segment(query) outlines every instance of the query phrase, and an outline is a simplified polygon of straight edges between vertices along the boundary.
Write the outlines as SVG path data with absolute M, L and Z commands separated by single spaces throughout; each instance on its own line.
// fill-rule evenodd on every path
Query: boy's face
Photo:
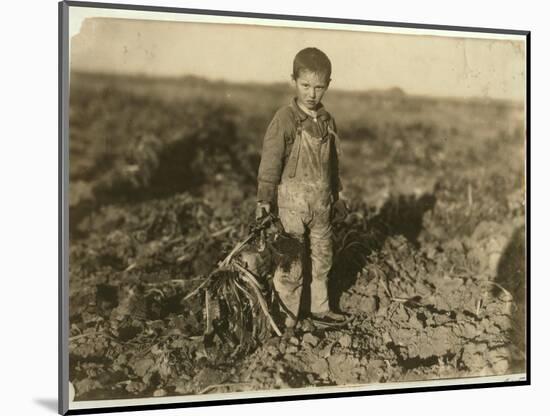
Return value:
M 328 88 L 330 81 L 324 73 L 317 73 L 307 70 L 302 70 L 297 78 L 293 79 L 292 80 L 298 102 L 306 108 L 310 110 L 315 110 L 321 101 L 325 92 Z

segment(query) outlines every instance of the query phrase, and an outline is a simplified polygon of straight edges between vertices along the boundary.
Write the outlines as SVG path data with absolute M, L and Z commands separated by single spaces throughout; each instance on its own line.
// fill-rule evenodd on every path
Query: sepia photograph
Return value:
M 529 383 L 528 297 L 528 98 L 529 32 L 236 13 L 68 2 L 60 3 L 63 90 L 61 98 L 63 249 L 61 270 L 60 411 L 224 402 L 273 398 L 304 397 L 490 385 L 516 385 Z

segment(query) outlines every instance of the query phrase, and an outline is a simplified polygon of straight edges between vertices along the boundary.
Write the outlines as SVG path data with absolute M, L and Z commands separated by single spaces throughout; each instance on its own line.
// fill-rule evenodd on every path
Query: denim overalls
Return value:
M 327 287 L 328 277 L 332 264 L 333 255 L 331 217 L 332 200 L 331 183 L 331 151 L 339 150 L 339 138 L 329 126 L 325 138 L 314 137 L 303 128 L 298 121 L 296 136 L 292 149 L 282 175 L 278 190 L 277 201 L 280 219 L 286 232 L 303 242 L 305 236 L 309 237 L 312 275 L 310 312 L 321 313 L 329 311 Z M 291 319 L 296 319 L 299 310 L 303 284 L 303 253 L 288 267 L 277 267 L 274 276 L 274 285 L 280 299 L 289 313 L 294 315 Z

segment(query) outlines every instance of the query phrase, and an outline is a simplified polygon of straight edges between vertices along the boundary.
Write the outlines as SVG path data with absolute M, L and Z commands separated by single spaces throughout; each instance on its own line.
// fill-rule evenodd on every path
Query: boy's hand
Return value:
M 271 205 L 269 202 L 259 201 L 257 204 L 256 208 L 256 212 L 255 214 L 256 220 L 259 220 L 263 218 L 268 214 L 271 212 Z

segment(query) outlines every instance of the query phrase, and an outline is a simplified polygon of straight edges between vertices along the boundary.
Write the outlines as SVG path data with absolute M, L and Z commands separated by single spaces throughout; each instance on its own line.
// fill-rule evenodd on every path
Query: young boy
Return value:
M 286 315 L 285 322 L 286 327 L 294 327 L 297 321 L 303 285 L 304 240 L 309 237 L 311 268 L 311 315 L 315 318 L 329 323 L 342 320 L 343 316 L 329 310 L 327 283 L 333 259 L 331 218 L 332 210 L 342 188 L 339 178 L 338 167 L 339 140 L 336 133 L 335 121 L 322 105 L 321 101 L 331 81 L 331 62 L 323 52 L 316 48 L 307 48 L 300 51 L 294 59 L 291 79 L 296 94 L 289 104 L 279 109 L 270 123 L 264 138 L 261 161 L 259 168 L 256 218 L 260 218 L 268 212 L 278 209 L 278 215 L 286 232 L 300 241 L 301 253 L 293 253 L 291 265 L 279 265 L 274 274 L 274 286 Z

